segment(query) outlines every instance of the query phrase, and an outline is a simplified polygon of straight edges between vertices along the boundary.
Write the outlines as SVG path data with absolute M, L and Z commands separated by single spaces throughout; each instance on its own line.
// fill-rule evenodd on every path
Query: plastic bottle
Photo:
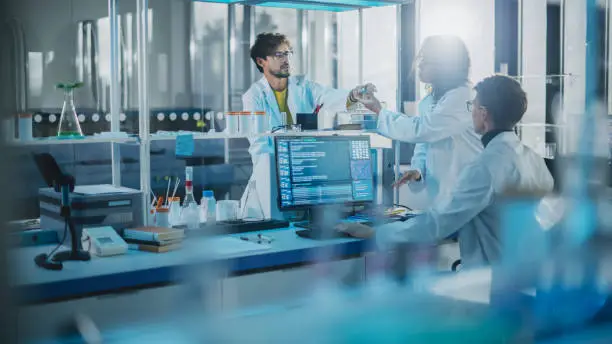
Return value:
M 200 222 L 206 222 L 207 225 L 214 225 L 216 222 L 216 200 L 214 194 L 212 190 L 204 190 L 202 196 L 200 207 Z

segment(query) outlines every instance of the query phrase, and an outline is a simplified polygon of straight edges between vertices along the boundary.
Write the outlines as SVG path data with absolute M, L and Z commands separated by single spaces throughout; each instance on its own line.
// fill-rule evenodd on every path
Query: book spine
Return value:
M 152 233 L 148 232 L 138 231 L 125 230 L 123 235 L 125 239 L 130 239 L 146 241 L 159 241 L 159 239 L 157 233 Z

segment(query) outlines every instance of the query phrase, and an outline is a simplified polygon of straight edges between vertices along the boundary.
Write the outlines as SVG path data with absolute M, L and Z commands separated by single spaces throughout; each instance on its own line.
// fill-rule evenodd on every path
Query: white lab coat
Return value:
M 297 113 L 312 113 L 318 105 L 323 105 L 318 116 L 334 116 L 336 112 L 345 110 L 349 91 L 327 87 L 307 79 L 303 76 L 289 76 L 288 81 L 287 105 L 295 124 Z M 242 97 L 244 111 L 264 111 L 267 121 L 267 130 L 269 131 L 282 124 L 281 114 L 273 91 L 266 78 L 262 77 L 259 81 L 255 82 Z M 272 136 L 261 136 L 256 138 L 249 137 L 250 146 L 249 151 L 253 165 L 253 172 L 252 179 L 257 169 L 269 169 L 269 159 L 260 164 L 261 156 L 266 155 L 272 157 L 274 153 L 274 141 Z M 276 184 L 276 178 L 269 178 L 269 180 L 257 180 L 256 186 L 259 192 L 275 192 Z M 250 208 L 257 205 L 245 204 L 246 191 L 242 198 L 242 206 Z M 275 194 L 271 205 L 276 208 Z M 260 194 L 260 199 L 266 200 L 270 198 Z M 271 215 L 265 210 L 266 216 Z M 248 198 L 250 204 L 252 198 Z
M 425 188 L 430 202 L 441 199 L 442 196 L 447 196 L 461 170 L 481 153 L 483 148 L 479 136 L 474 132 L 471 114 L 467 109 L 466 102 L 472 99 L 473 94 L 470 86 L 467 84 L 449 91 L 435 104 L 432 95 L 428 95 L 418 105 L 418 116 L 411 116 L 386 110 L 382 110 L 379 114 L 378 123 L 378 133 L 392 139 L 416 144 L 411 162 L 411 166 L 421 172 L 422 178 L 420 182 L 413 182 L 408 184 L 412 192 L 418 192 Z
M 288 88 L 287 103 L 293 119 L 293 123 L 296 123 L 296 117 L 297 113 L 312 113 L 315 109 L 317 105 L 323 104 L 320 114 L 324 112 L 333 114 L 334 116 L 336 112 L 345 110 L 349 91 L 340 90 L 324 86 L 318 83 L 309 80 L 302 76 L 292 76 L 288 78 Z M 268 131 L 282 124 L 281 114 L 273 91 L 265 77 L 263 77 L 253 84 L 242 97 L 244 111 L 262 111 L 266 113 Z M 249 152 L 253 161 L 253 166 L 257 165 L 257 159 L 260 154 L 273 153 L 274 149 L 273 144 L 273 139 L 269 137 L 260 137 L 256 139 L 250 139 L 250 144 Z
M 553 179 L 544 162 L 543 158 L 522 143 L 513 132 L 502 132 L 492 139 L 482 153 L 462 170 L 456 183 L 453 187 L 449 198 L 441 202 L 437 202 L 423 214 L 404 222 L 396 222 L 381 226 L 376 229 L 377 241 L 382 248 L 388 248 L 391 244 L 401 242 L 433 242 L 446 238 L 458 231 L 460 252 L 463 266 L 472 267 L 489 264 L 499 260 L 501 250 L 497 202 L 506 190 L 549 192 L 553 190 Z

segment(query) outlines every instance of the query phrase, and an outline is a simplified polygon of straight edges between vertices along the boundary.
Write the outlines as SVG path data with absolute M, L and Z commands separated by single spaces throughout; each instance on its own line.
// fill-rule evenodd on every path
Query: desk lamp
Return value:
M 88 251 L 79 250 L 78 245 L 79 238 L 77 238 L 76 229 L 73 221 L 71 217 L 70 193 L 74 191 L 75 185 L 75 178 L 71 175 L 62 172 L 54 158 L 48 153 L 33 154 L 36 164 L 47 185 L 52 188 L 57 192 L 61 192 L 61 201 L 60 216 L 64 218 L 65 225 L 69 230 L 71 241 L 71 249 L 53 254 L 57 248 L 53 250 L 50 254 L 41 254 L 35 257 L 34 261 L 40 267 L 51 270 L 61 270 L 63 267 L 63 261 L 86 261 L 90 260 L 90 255 Z M 61 246 L 66 238 L 66 233 L 64 237 L 57 247 Z

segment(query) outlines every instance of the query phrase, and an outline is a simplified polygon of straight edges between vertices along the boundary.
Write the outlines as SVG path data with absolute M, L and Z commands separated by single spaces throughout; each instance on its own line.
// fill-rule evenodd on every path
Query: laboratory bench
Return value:
M 365 254 L 374 251 L 374 242 L 348 238 L 340 238 L 325 240 L 314 240 L 297 237 L 294 229 L 287 228 L 258 232 L 274 239 L 267 249 L 237 253 L 229 251 L 211 253 L 210 246 L 216 238 L 198 237 L 188 237 L 179 250 L 162 253 L 154 253 L 129 250 L 127 254 L 108 257 L 93 257 L 89 262 L 66 262 L 62 271 L 50 271 L 37 267 L 33 260 L 36 255 L 50 252 L 56 245 L 45 245 L 16 248 L 10 251 L 12 286 L 20 298 L 19 325 L 19 334 L 30 339 L 54 336 L 63 324 L 70 322 L 76 313 L 88 314 L 99 327 L 106 328 L 163 315 L 176 310 L 177 301 L 191 292 L 198 275 L 207 276 L 215 283 L 208 290 L 209 302 L 225 310 L 238 309 L 295 299 L 308 294 L 311 290 L 313 281 L 322 274 L 341 284 L 359 283 L 365 281 L 366 267 Z M 321 257 L 325 257 L 324 261 L 316 261 Z
M 265 325 L 265 321 L 277 318 L 274 329 L 284 329 L 279 325 L 283 320 L 309 315 L 310 319 L 333 309 L 345 312 L 340 317 L 355 317 L 348 309 L 355 306 L 355 314 L 374 306 L 382 317 L 398 315 L 386 310 L 400 303 L 416 299 L 407 288 L 382 283 L 374 242 L 348 238 L 338 238 L 326 240 L 312 240 L 298 237 L 291 227 L 259 232 L 275 240 L 267 247 L 249 252 L 233 253 L 229 250 L 211 252 L 211 242 L 245 234 L 189 238 L 182 249 L 160 254 L 137 251 L 114 257 L 94 257 L 90 262 L 66 262 L 62 271 L 49 271 L 38 268 L 32 260 L 35 255 L 51 250 L 56 245 L 44 245 L 18 248 L 11 251 L 12 283 L 23 302 L 18 314 L 18 332 L 21 340 L 32 340 L 43 343 L 71 343 L 76 341 L 48 340 L 67 334 L 61 330 L 75 326 L 75 314 L 83 314 L 90 318 L 103 333 L 105 338 L 127 343 L 131 340 L 173 338 L 175 343 L 191 343 L 193 339 L 180 337 L 191 328 L 181 329 L 177 323 L 184 327 L 189 320 L 202 319 L 202 325 L 211 319 L 202 316 L 211 309 L 222 321 L 221 326 L 232 324 L 258 328 Z M 533 309 L 534 290 L 523 290 L 514 297 L 492 293 L 492 269 L 484 268 L 460 273 L 434 276 L 423 285 L 428 293 L 416 295 L 417 303 L 426 298 L 457 309 L 443 314 L 451 316 L 473 314 L 496 315 L 491 303 L 502 305 L 511 300 L 513 309 Z M 605 253 L 602 264 L 608 267 L 612 262 L 612 253 L 606 249 L 612 241 L 608 239 L 605 245 L 597 239 L 597 250 Z M 236 334 L 226 328 L 223 335 L 235 342 L 245 342 L 244 333 Z M 426 308 L 409 308 L 407 315 L 414 317 L 431 310 Z M 611 269 L 603 269 L 604 279 L 612 281 Z M 297 325 L 290 320 L 287 329 Z M 400 320 L 386 319 L 394 323 Z M 312 305 L 317 300 L 322 304 Z

